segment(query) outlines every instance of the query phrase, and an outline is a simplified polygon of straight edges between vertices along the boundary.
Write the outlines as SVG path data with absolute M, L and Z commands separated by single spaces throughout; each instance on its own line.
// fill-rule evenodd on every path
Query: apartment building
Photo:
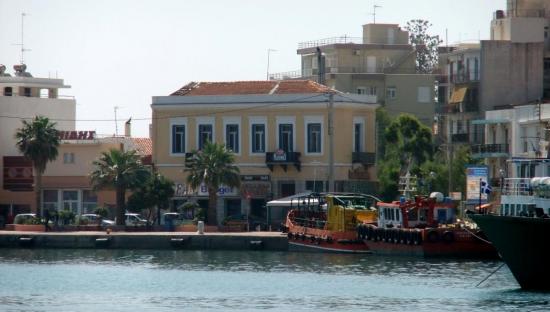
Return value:
M 76 101 L 73 97 L 60 95 L 60 90 L 70 88 L 62 79 L 44 78 L 33 77 L 25 64 L 13 65 L 13 75 L 7 72 L 6 66 L 0 64 L 0 157 L 0 165 L 3 170 L 3 174 L 0 178 L 0 215 L 6 217 L 9 213 L 26 212 L 36 209 L 34 201 L 32 164 L 21 156 L 16 147 L 15 133 L 22 125 L 21 120 L 25 118 L 32 118 L 37 115 L 41 115 L 56 121 L 58 130 L 71 131 L 75 130 Z
M 346 93 L 365 94 L 377 97 L 377 101 L 386 108 L 389 113 L 394 116 L 403 113 L 409 113 L 414 115 L 427 125 L 432 127 L 435 107 L 435 76 L 428 74 L 417 74 L 415 65 L 417 52 L 409 42 L 408 32 L 402 29 L 396 24 L 365 24 L 363 28 L 363 37 L 357 38 L 344 36 L 304 42 L 300 43 L 297 52 L 301 57 L 301 70 L 297 72 L 282 73 L 270 75 L 271 79 L 289 79 L 297 77 L 314 80 L 332 88 Z
M 548 28 L 550 24 L 550 0 L 540 1 L 511 0 L 507 2 L 507 10 L 497 10 L 491 22 L 491 39 L 474 44 L 464 44 L 452 47 L 441 48 L 438 84 L 438 104 L 440 134 L 444 142 L 448 144 L 484 144 L 484 128 L 480 126 L 480 122 L 471 122 L 484 118 L 485 112 L 500 107 L 539 102 L 549 94 L 550 86 L 550 68 Z
M 276 81 L 206 82 L 190 83 L 168 96 L 155 96 L 152 101 L 153 121 L 152 127 L 153 149 L 153 162 L 158 171 L 176 183 L 176 193 L 171 205 L 177 207 L 187 201 L 196 201 L 203 207 L 207 206 L 208 194 L 204 187 L 194 190 L 188 187 L 184 170 L 186 155 L 194 150 L 200 150 L 206 140 L 224 144 L 235 153 L 236 164 L 240 169 L 242 183 L 239 190 L 224 186 L 220 188 L 217 215 L 219 220 L 231 215 L 244 214 L 265 217 L 264 205 L 266 201 L 310 190 L 321 191 L 331 190 L 373 192 L 376 180 L 375 161 L 375 110 L 377 106 L 374 96 L 345 94 L 311 81 L 301 80 Z M 334 185 L 329 185 L 329 110 L 331 93 L 333 94 L 334 146 Z

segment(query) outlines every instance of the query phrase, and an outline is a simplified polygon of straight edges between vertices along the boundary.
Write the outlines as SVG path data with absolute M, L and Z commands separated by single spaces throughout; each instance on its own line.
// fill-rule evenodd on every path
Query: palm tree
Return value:
M 161 217 L 160 209 L 168 209 L 170 198 L 172 198 L 174 194 L 174 183 L 162 175 L 158 174 L 152 174 L 143 186 L 141 186 L 138 191 L 134 192 L 128 199 L 128 204 L 132 207 L 134 211 L 139 211 L 148 210 L 148 220 L 150 220 L 152 216 L 152 208 L 156 206 L 157 214 L 157 224 L 160 225 Z
M 102 152 L 100 158 L 93 162 L 94 168 L 90 175 L 91 182 L 94 190 L 107 189 L 114 189 L 116 193 L 116 219 L 117 225 L 125 225 L 126 191 L 138 188 L 144 184 L 149 177 L 150 173 L 146 167 L 141 163 L 140 156 L 134 151 L 123 151 L 116 149 L 111 149 L 106 152 Z
M 187 181 L 193 189 L 197 189 L 202 184 L 206 185 L 209 196 L 209 201 L 207 213 L 207 222 L 213 225 L 217 225 L 216 211 L 217 193 L 221 185 L 225 185 L 231 187 L 238 187 L 240 183 L 239 169 L 234 164 L 235 160 L 232 152 L 226 149 L 225 145 L 207 142 L 201 151 L 192 151 L 192 157 L 187 157 L 185 171 L 188 172 Z
M 37 116 L 30 122 L 22 120 L 23 127 L 17 130 L 15 137 L 17 141 L 16 145 L 18 149 L 24 156 L 32 161 L 35 175 L 35 186 L 36 208 L 39 213 L 41 207 L 42 175 L 46 169 L 47 163 L 56 159 L 58 155 L 59 140 L 57 131 L 55 128 L 56 123 L 51 123 L 47 117 Z

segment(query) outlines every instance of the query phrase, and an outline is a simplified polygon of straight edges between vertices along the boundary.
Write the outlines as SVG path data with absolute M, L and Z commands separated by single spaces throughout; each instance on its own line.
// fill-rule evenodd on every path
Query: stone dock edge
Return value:
M 115 232 L 108 234 L 104 232 L 26 232 L 0 231 L 0 248 L 52 248 L 75 249 L 92 249 L 96 248 L 105 249 L 178 249 L 201 250 L 251 250 L 288 251 L 288 240 L 286 235 L 278 232 L 249 232 L 227 233 L 212 233 L 198 234 L 190 232 L 151 232 L 143 233 Z

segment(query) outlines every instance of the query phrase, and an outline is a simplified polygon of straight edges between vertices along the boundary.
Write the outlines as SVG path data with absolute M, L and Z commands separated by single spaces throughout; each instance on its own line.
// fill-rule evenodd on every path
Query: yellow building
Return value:
M 218 221 L 230 215 L 247 214 L 261 218 L 265 216 L 264 203 L 268 200 L 282 197 L 309 190 L 361 191 L 372 192 L 376 178 L 374 165 L 375 139 L 375 110 L 378 106 L 374 96 L 341 93 L 311 81 L 303 80 L 282 81 L 205 82 L 188 84 L 169 96 L 155 96 L 152 101 L 153 121 L 151 131 L 153 142 L 153 162 L 158 171 L 176 183 L 176 193 L 172 206 L 177 207 L 187 200 L 197 201 L 203 207 L 207 206 L 207 193 L 205 189 L 191 190 L 187 186 L 184 168 L 186 154 L 198 149 L 207 141 L 224 144 L 236 154 L 236 165 L 240 168 L 242 184 L 240 189 L 221 187 L 217 213 Z M 330 93 L 333 93 L 334 146 L 333 151 L 334 184 L 329 186 L 330 160 L 329 119 Z

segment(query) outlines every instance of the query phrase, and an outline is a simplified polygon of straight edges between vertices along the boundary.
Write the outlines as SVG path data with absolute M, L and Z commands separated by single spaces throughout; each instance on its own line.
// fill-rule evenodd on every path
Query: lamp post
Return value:
M 266 76 L 266 80 L 269 80 L 269 74 L 270 60 L 270 56 L 271 52 L 276 52 L 277 50 L 269 48 L 267 50 L 267 67 Z

